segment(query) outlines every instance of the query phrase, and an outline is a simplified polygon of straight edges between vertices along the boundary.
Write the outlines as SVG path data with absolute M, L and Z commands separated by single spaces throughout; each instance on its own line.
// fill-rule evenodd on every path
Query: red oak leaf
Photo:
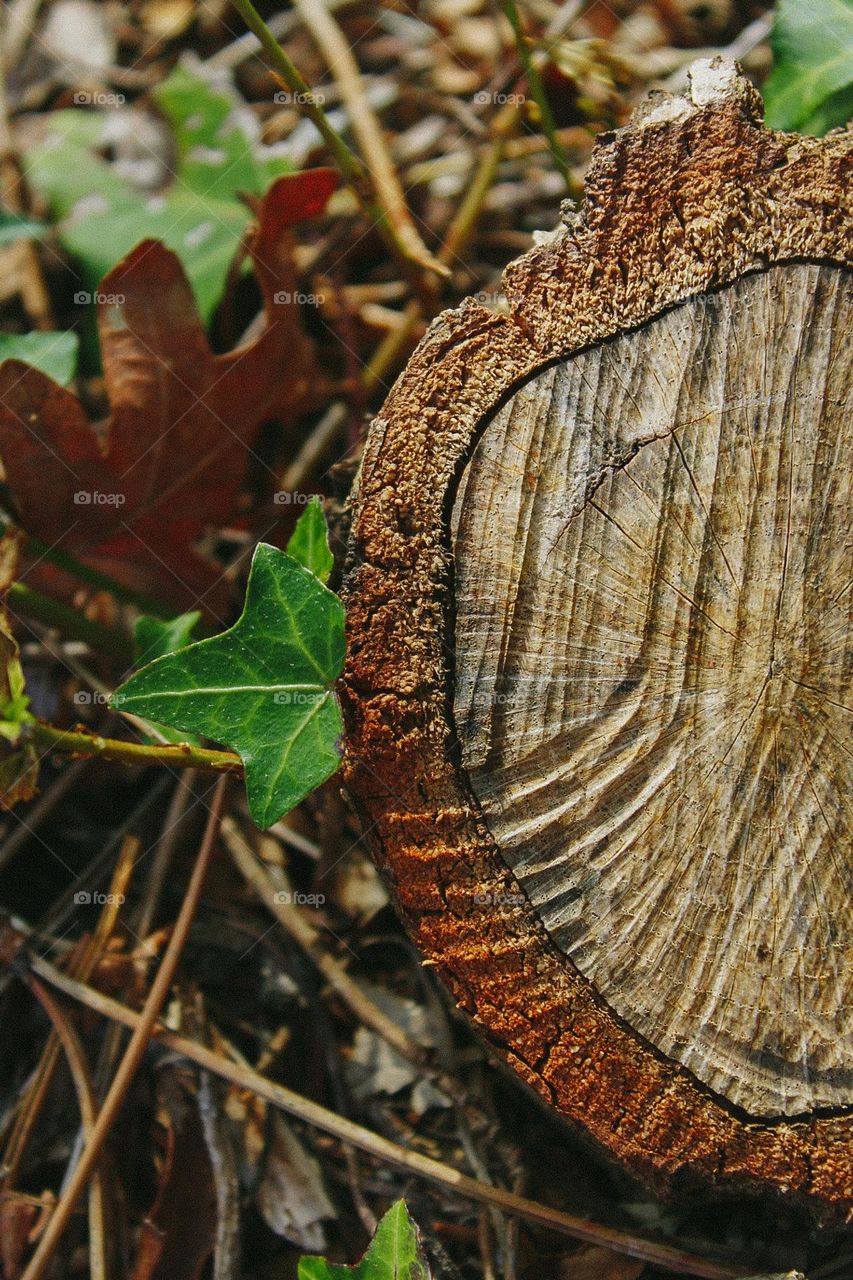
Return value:
M 36 369 L 12 360 L 0 366 L 0 456 L 22 526 L 33 536 L 183 608 L 197 604 L 215 614 L 228 598 L 220 567 L 194 548 L 202 533 L 235 518 L 248 455 L 259 426 L 274 418 L 288 422 L 316 401 L 318 374 L 312 345 L 302 329 L 298 306 L 288 305 L 297 291 L 289 227 L 322 211 L 337 181 L 333 171 L 322 168 L 278 179 L 260 204 L 258 225 L 247 244 L 263 296 L 265 321 L 261 334 L 227 354 L 213 355 L 182 268 L 176 256 L 157 241 L 143 241 L 101 282 L 97 318 L 110 416 L 103 422 L 91 423 L 77 397 Z

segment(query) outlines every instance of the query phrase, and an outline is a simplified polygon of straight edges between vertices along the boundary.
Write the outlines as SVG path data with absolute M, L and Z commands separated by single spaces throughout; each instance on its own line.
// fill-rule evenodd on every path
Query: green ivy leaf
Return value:
M 137 661 L 139 665 L 146 664 L 183 648 L 191 643 L 191 635 L 201 616 L 200 611 L 191 611 L 167 620 L 149 615 L 140 615 L 136 621 L 134 631 L 137 653 Z
M 252 215 L 237 193 L 263 194 L 272 179 L 293 170 L 293 165 L 281 157 L 264 157 L 234 115 L 231 99 L 180 64 L 151 94 L 171 127 L 176 157 L 174 180 L 163 192 L 147 193 L 133 186 L 100 155 L 108 145 L 114 112 L 77 109 L 53 111 L 46 140 L 28 149 L 23 161 L 27 180 L 48 203 L 54 216 L 60 220 L 57 229 L 62 245 L 80 261 L 85 287 L 93 293 L 104 276 L 143 238 L 159 239 L 175 252 L 185 268 L 204 322 L 208 322 L 221 296 L 234 252 Z
M 167 620 L 150 615 L 141 615 L 137 618 L 134 629 L 136 648 L 136 666 L 142 666 L 185 647 L 191 643 L 191 635 L 201 616 L 200 611 L 191 611 Z M 162 738 L 173 743 L 189 742 L 200 746 L 201 740 L 197 734 L 179 731 L 158 723 L 149 722 L 151 728 L 156 729 Z
M 849 53 L 853 44 L 853 0 L 778 0 L 771 40 L 774 56 L 774 68 L 763 88 L 767 123 L 770 127 L 818 135 L 846 122 L 853 113 L 853 59 Z
M 293 533 L 287 545 L 287 553 L 294 559 L 312 572 L 324 583 L 328 580 L 333 566 L 333 559 L 328 540 L 328 531 L 321 501 L 316 495 L 311 500 L 306 509 L 298 520 Z
M 250 813 L 260 828 L 270 825 L 339 768 L 337 742 L 343 727 L 334 687 L 344 659 L 344 615 L 342 602 L 311 573 L 287 555 L 263 543 L 255 548 L 242 616 L 228 631 L 156 660 L 129 679 L 112 697 L 113 707 L 187 731 L 198 732 L 235 750 L 243 760 Z
M 37 368 L 62 385 L 70 383 L 76 372 L 79 338 L 72 332 L 44 332 L 34 331 L 26 334 L 0 334 L 0 363 L 8 359 L 20 360 Z
M 419 1240 L 417 1229 L 403 1200 L 398 1200 L 380 1221 L 373 1239 L 360 1263 L 353 1267 L 331 1264 L 320 1257 L 302 1257 L 298 1266 L 298 1280 L 430 1280 L 429 1268 Z

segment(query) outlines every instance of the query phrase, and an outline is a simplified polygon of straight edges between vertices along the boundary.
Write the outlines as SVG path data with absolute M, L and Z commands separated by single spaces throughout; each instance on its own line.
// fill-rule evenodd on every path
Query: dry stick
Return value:
M 145 940 L 151 931 L 161 895 L 190 804 L 195 802 L 193 787 L 196 775 L 193 769 L 178 778 L 164 818 L 160 835 L 155 846 L 150 871 L 142 894 L 134 929 L 138 937 Z
M 342 100 L 348 110 L 350 121 L 377 198 L 397 241 L 404 249 L 406 257 L 446 277 L 450 274 L 448 268 L 430 253 L 417 230 L 377 118 L 364 93 L 359 67 L 337 21 L 332 15 L 325 0 L 294 0 L 305 26 L 317 44 L 340 91 Z
M 461 1108 L 469 1102 L 464 1090 L 446 1074 L 436 1071 L 429 1065 L 429 1051 L 379 1008 L 354 981 L 343 966 L 323 946 L 320 934 L 295 905 L 276 900 L 280 897 L 273 881 L 246 842 L 233 820 L 227 817 L 222 824 L 223 839 L 239 871 L 251 885 L 262 904 L 275 916 L 287 934 L 299 947 L 360 1022 L 377 1034 L 404 1058 L 423 1072 Z
M 518 122 L 520 114 L 516 104 L 507 104 L 498 114 L 492 124 L 493 141 L 488 146 L 476 169 L 473 181 L 449 227 L 437 257 L 447 268 L 461 252 L 474 230 L 486 195 L 494 179 L 508 139 Z M 422 319 L 423 307 L 421 300 L 416 298 L 408 303 L 401 316 L 398 326 L 380 342 L 362 373 L 362 390 L 366 396 L 372 395 L 383 385 L 385 376 Z M 280 486 L 283 491 L 296 490 L 331 443 L 346 418 L 346 405 L 341 401 L 334 401 L 329 407 L 282 478 Z
M 193 768 L 209 773 L 243 776 L 243 767 L 239 757 L 233 752 L 202 748 L 188 743 L 174 744 L 142 744 L 107 738 L 81 731 L 65 730 L 38 720 L 29 730 L 34 741 L 40 749 L 74 757 L 98 757 L 131 765 L 143 766 L 157 764 L 172 768 Z
M 438 253 L 439 260 L 448 265 L 459 256 L 474 231 L 486 196 L 493 182 L 508 139 L 518 123 L 520 116 L 519 108 L 510 102 L 499 112 L 492 124 L 493 139 L 480 159 L 472 182 L 444 238 L 444 242 Z M 404 311 L 398 328 L 387 335 L 379 345 L 365 368 L 362 381 L 367 395 L 375 392 L 422 317 L 422 308 L 419 300 L 415 299 L 408 304 Z
M 346 180 L 353 190 L 366 214 L 375 221 L 386 237 L 391 248 L 407 269 L 411 263 L 434 270 L 441 270 L 425 247 L 414 257 L 410 250 L 410 245 L 399 238 L 397 226 L 382 206 L 376 203 L 371 194 L 369 176 L 363 164 L 330 123 L 315 94 L 284 50 L 276 40 L 250 0 L 232 0 L 233 6 L 257 38 L 272 65 L 274 74 L 294 96 L 294 102 L 315 125 L 323 137 Z
M 68 1064 L 77 1096 L 84 1139 L 88 1142 L 94 1128 L 97 1109 L 84 1051 L 76 1032 L 50 991 L 35 977 L 30 974 L 29 985 L 51 1022 L 54 1032 L 61 1044 Z M 107 1280 L 103 1181 L 100 1169 L 96 1169 L 92 1178 L 89 1197 L 89 1263 L 91 1280 Z
M 139 838 L 127 835 L 122 843 L 111 880 L 109 894 L 93 934 L 78 944 L 69 966 L 73 976 L 85 981 L 90 977 L 112 934 L 132 874 L 139 848 Z M 38 1067 L 32 1078 L 19 1109 L 4 1153 L 3 1186 L 14 1185 L 27 1146 L 51 1086 L 59 1056 L 59 1042 L 53 1034 L 48 1039 L 43 1049 Z
M 41 1240 L 20 1280 L 42 1280 L 82 1192 L 97 1165 L 102 1149 L 146 1050 L 162 1007 L 168 996 L 199 900 L 205 877 L 215 846 L 222 815 L 227 779 L 221 778 L 217 784 L 212 801 L 208 820 L 195 865 L 166 950 L 122 1059 L 103 1102 L 102 1108 L 75 1168 L 56 1206 Z
M 492 1206 L 568 1236 L 601 1246 L 676 1271 L 681 1271 L 706 1280 L 736 1280 L 747 1273 L 730 1265 L 709 1261 L 689 1252 L 653 1242 L 579 1218 L 460 1173 L 452 1167 L 397 1144 L 248 1068 L 229 1061 L 206 1046 L 157 1025 L 151 1033 L 161 1044 L 239 1087 L 266 1099 L 274 1106 L 344 1143 L 349 1143 L 372 1157 L 448 1189 L 474 1202 Z M 73 980 L 40 957 L 30 958 L 30 969 L 72 998 L 104 1016 L 134 1028 L 141 1022 L 141 1015 L 91 987 Z M 21 1280 L 33 1280 L 26 1272 Z

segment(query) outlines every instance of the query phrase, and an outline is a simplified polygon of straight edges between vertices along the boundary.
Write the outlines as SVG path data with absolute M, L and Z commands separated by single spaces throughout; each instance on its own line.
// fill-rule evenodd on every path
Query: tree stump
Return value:
M 557 1110 L 662 1194 L 699 1186 L 739 1193 L 786 1193 L 836 1223 L 853 1215 L 853 1013 L 851 681 L 853 599 L 850 222 L 841 211 L 850 133 L 819 140 L 764 131 L 758 96 L 730 61 L 696 62 L 689 97 L 653 96 L 625 129 L 600 139 L 588 177 L 584 213 L 506 270 L 506 314 L 469 302 L 435 321 L 370 430 L 356 494 L 348 582 L 347 779 L 403 916 L 424 956 L 510 1065 Z

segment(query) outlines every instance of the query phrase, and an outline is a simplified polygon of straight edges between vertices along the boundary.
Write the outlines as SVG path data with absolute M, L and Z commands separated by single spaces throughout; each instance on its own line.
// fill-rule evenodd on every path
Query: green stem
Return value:
M 138 766 L 159 765 L 174 768 L 193 768 L 216 774 L 228 773 L 242 776 L 243 766 L 238 756 L 232 752 L 206 749 L 187 743 L 175 745 L 145 744 L 107 738 L 77 730 L 65 730 L 38 720 L 28 731 L 39 748 L 70 756 L 100 758 Z
M 374 222 L 391 250 L 399 259 L 404 270 L 411 276 L 414 288 L 420 288 L 419 276 L 413 274 L 413 268 L 427 269 L 440 275 L 449 274 L 429 253 L 425 246 L 409 243 L 410 239 L 384 206 L 372 196 L 371 177 L 366 167 L 331 124 L 308 83 L 268 28 L 250 0 L 232 0 L 234 7 L 257 38 L 269 59 L 278 78 L 296 96 L 296 104 L 320 131 L 347 182 L 354 192 L 364 213 Z
M 556 125 L 545 92 L 539 72 L 523 31 L 520 15 L 515 0 L 502 0 L 502 7 L 512 29 L 519 58 L 526 76 L 530 92 L 538 108 L 543 131 L 548 141 L 553 158 L 562 175 L 571 194 L 575 197 L 576 191 L 567 160 L 557 136 Z
M 80 611 L 65 605 L 20 582 L 14 582 L 9 589 L 7 598 L 10 608 L 36 621 L 57 629 L 64 638 L 80 640 L 102 654 L 128 663 L 133 660 L 134 648 L 132 640 L 121 632 L 104 626 L 89 619 Z
M 64 552 L 49 546 L 29 534 L 25 534 L 25 550 L 34 556 L 49 562 L 100 590 L 107 591 L 120 601 L 133 605 L 145 613 L 165 619 L 172 617 L 172 612 L 163 604 L 114 580 L 109 576 L 89 566 Z M 7 526 L 7 530 L 11 530 L 13 526 Z
M 278 75 L 290 91 L 299 97 L 297 103 L 317 127 L 335 157 L 340 168 L 346 179 L 362 193 L 367 183 L 367 175 L 362 163 L 330 123 L 310 87 L 249 0 L 232 0 L 233 6 L 259 41 Z

